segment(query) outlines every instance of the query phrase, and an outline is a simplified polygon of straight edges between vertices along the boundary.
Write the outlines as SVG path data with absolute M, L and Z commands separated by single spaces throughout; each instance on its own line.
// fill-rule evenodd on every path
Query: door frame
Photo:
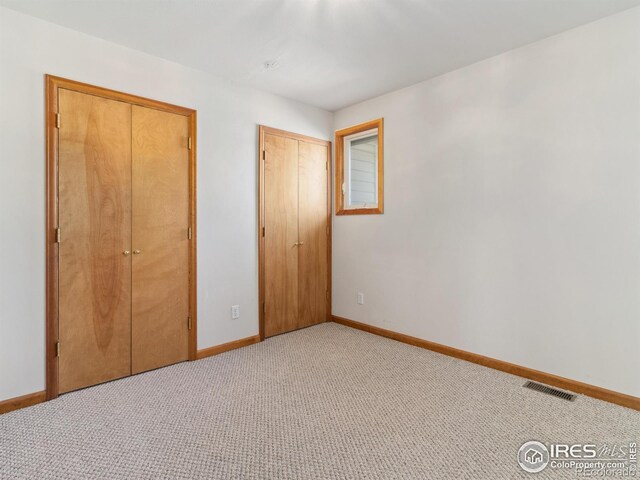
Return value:
M 57 242 L 58 212 L 58 164 L 58 91 L 64 89 L 181 115 L 189 118 L 189 131 L 191 142 L 189 153 L 189 220 L 192 231 L 192 236 L 189 246 L 189 307 L 192 327 L 188 339 L 188 360 L 196 360 L 197 338 L 197 274 L 196 177 L 197 111 L 183 107 L 51 75 L 45 75 L 45 120 L 46 142 L 46 337 L 46 399 L 50 400 L 59 397 L 58 373 L 59 368 L 56 347 L 59 337 L 59 246 Z
M 265 204 L 264 200 L 265 182 L 264 168 L 265 152 L 264 135 L 268 134 L 297 140 L 320 145 L 327 147 L 327 224 L 329 229 L 327 239 L 327 284 L 328 288 L 327 311 L 327 317 L 324 321 L 331 321 L 332 303 L 332 289 L 331 285 L 332 273 L 332 177 L 332 141 L 319 139 L 270 127 L 259 125 L 258 130 L 259 139 L 258 146 L 258 210 L 259 214 L 258 225 L 259 277 L 259 335 L 261 341 L 265 339 L 265 256 L 265 238 L 263 234 L 265 226 Z

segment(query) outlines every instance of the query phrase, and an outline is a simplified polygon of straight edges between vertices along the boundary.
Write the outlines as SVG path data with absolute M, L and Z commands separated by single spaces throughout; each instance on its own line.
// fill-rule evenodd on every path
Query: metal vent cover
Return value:
M 522 387 L 530 389 L 550 395 L 566 400 L 570 401 L 574 401 L 577 397 L 577 395 L 573 394 L 557 389 L 535 382 L 527 381 Z

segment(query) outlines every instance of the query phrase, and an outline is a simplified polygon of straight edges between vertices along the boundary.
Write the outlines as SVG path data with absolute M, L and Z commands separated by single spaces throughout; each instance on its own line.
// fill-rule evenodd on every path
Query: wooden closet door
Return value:
M 301 141 L 299 145 L 299 238 L 300 242 L 299 253 L 299 316 L 298 327 L 301 328 L 323 322 L 327 320 L 328 286 L 328 190 L 327 185 L 328 167 L 327 163 L 328 157 L 327 146 Z
M 140 106 L 132 106 L 132 115 L 132 316 L 132 374 L 187 360 L 188 354 L 189 274 L 188 251 L 189 203 L 189 155 L 188 148 L 189 126 L 187 117 Z
M 59 198 L 59 225 L 61 229 L 61 241 L 59 247 L 59 391 L 62 393 L 130 375 L 131 267 L 131 256 L 122 253 L 130 250 L 131 230 L 131 106 L 125 103 L 62 89 L 59 92 L 59 109 L 61 121 L 59 132 L 59 170 L 58 174 Z
M 274 135 L 266 134 L 264 138 L 265 157 L 264 162 L 264 187 L 265 261 L 264 274 L 265 296 L 265 336 L 269 337 L 298 328 L 298 152 L 298 140 Z

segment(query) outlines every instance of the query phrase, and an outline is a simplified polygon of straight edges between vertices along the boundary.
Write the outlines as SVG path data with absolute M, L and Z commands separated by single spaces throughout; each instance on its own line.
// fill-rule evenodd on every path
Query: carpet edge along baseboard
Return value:
M 594 398 L 640 411 L 640 398 L 540 371 L 455 348 L 355 321 L 337 316 L 332 316 L 332 320 L 336 323 L 418 347 L 422 348 L 518 376 L 568 390 Z M 40 391 L 0 401 L 0 414 L 2 414 L 41 403 L 46 400 L 46 391 Z M 260 342 L 260 335 L 255 335 L 197 351 L 197 360 L 202 359 L 236 349 L 255 344 Z
M 8 413 L 12 411 L 42 403 L 46 400 L 46 391 L 40 391 L 0 401 L 0 414 Z M 226 343 L 203 349 L 197 351 L 197 360 L 220 354 L 228 351 L 258 343 L 260 339 L 259 335 L 255 335 Z
M 218 345 L 200 350 L 197 351 L 196 359 L 201 359 L 220 354 L 228 351 L 247 346 L 260 342 L 260 337 L 258 334 L 253 336 L 247 337 L 229 342 L 224 344 Z
M 46 398 L 46 394 L 45 391 L 40 391 L 12 398 L 6 400 L 0 401 L 0 414 L 6 413 L 23 408 L 31 406 L 44 402 Z
M 331 319 L 336 323 L 418 347 L 491 368 L 528 379 L 543 383 L 629 408 L 640 411 L 640 398 L 630 395 L 614 391 L 518 365 L 429 341 L 334 315 Z

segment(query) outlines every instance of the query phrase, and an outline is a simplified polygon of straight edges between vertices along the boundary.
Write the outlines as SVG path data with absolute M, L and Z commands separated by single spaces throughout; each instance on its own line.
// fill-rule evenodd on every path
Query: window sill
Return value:
M 336 211 L 336 215 L 358 215 L 379 214 L 383 214 L 383 207 L 379 206 L 375 208 L 364 208 L 348 209 L 344 209 Z

